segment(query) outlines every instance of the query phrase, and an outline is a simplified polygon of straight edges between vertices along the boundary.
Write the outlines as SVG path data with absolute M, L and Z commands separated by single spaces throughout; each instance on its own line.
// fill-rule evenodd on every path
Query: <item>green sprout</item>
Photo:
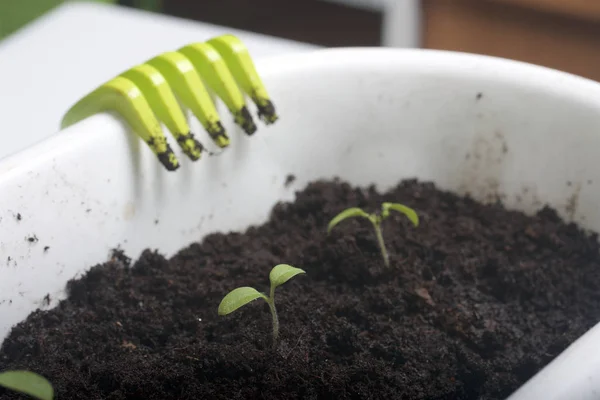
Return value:
M 54 396 L 54 391 L 52 385 L 43 377 L 33 372 L 21 370 L 17 370 L 13 371 L 7 371 L 0 373 L 0 386 L 8 389 L 28 395 L 40 400 L 53 400 Z
M 269 297 L 262 293 L 251 287 L 240 287 L 233 290 L 226 295 L 222 300 L 218 308 L 218 315 L 223 316 L 228 314 L 256 299 L 261 298 L 265 300 L 269 306 L 272 315 L 273 325 L 273 347 L 276 347 L 279 334 L 279 322 L 274 300 L 275 290 L 277 287 L 283 284 L 296 275 L 306 273 L 301 269 L 293 267 L 287 264 L 279 264 L 272 269 L 269 276 L 270 282 L 270 293 Z
M 383 237 L 381 225 L 384 220 L 388 218 L 390 214 L 390 210 L 394 210 L 403 214 L 416 226 L 418 226 L 419 222 L 418 216 L 414 210 L 404 205 L 397 203 L 384 202 L 382 205 L 382 210 L 381 214 L 370 214 L 357 207 L 348 208 L 337 215 L 329 222 L 327 231 L 328 235 L 336 225 L 345 220 L 354 217 L 362 217 L 368 219 L 373 225 L 380 250 L 386 267 L 390 267 L 389 257 Z

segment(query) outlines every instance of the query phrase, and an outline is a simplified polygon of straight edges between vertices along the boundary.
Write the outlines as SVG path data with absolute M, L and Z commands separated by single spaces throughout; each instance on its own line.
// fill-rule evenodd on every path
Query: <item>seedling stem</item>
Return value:
M 279 334 L 279 321 L 275 304 L 274 299 L 275 290 L 275 286 L 271 283 L 270 291 L 270 295 L 267 301 L 272 315 L 273 323 L 273 346 L 275 346 L 278 340 Z
M 381 225 L 381 218 L 377 218 L 371 221 L 373 225 L 380 250 L 384 261 L 384 265 L 388 268 L 390 264 L 389 257 L 383 237 Z

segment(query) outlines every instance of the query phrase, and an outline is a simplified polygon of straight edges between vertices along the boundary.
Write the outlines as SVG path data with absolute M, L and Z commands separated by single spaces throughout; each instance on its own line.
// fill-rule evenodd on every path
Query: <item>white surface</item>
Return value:
M 293 192 L 313 179 L 338 176 L 358 186 L 375 182 L 380 189 L 387 189 L 404 177 L 435 181 L 440 188 L 469 193 L 480 200 L 493 199 L 499 191 L 508 206 L 533 213 L 546 201 L 564 216 L 600 232 L 600 170 L 597 159 L 600 139 L 600 85 L 589 80 L 535 66 L 480 56 L 421 50 L 379 49 L 340 49 L 280 57 L 257 63 L 281 117 L 273 127 L 262 127 L 249 139 L 224 118 L 232 135 L 232 146 L 222 155 L 190 163 L 181 156 L 182 166 L 175 174 L 164 171 L 148 148 L 109 115 L 97 115 L 27 150 L 0 162 L 0 317 L 0 337 L 42 303 L 47 292 L 54 301 L 63 297 L 64 282 L 84 272 L 85 267 L 107 260 L 110 249 L 119 245 L 135 259 L 144 248 L 156 248 L 169 257 L 178 249 L 214 231 L 238 230 L 264 222 L 276 201 L 293 199 Z M 562 354 L 564 362 L 555 362 L 511 400 L 592 400 L 600 390 L 600 328 L 596 328 Z M 287 190 L 282 183 L 290 172 L 298 177 L 293 187 Z M 26 240 L 34 234 L 40 240 L 32 244 Z M 197 120 L 191 126 L 198 132 Z
M 310 45 L 231 29 L 112 5 L 76 2 L 64 4 L 0 43 L 0 106 L 3 130 L 1 136 L 0 158 L 29 146 L 57 131 L 63 114 L 81 97 L 107 80 L 129 68 L 165 51 L 175 50 L 188 43 L 204 41 L 224 33 L 235 33 L 247 46 L 253 58 L 309 50 L 317 47 Z
M 511 396 L 508 400 L 535 400 L 539 399 L 560 400 L 593 400 L 600 399 L 600 385 L 598 381 L 600 377 L 600 356 L 598 348 L 600 341 L 600 324 L 598 324 L 564 351 L 533 379 Z

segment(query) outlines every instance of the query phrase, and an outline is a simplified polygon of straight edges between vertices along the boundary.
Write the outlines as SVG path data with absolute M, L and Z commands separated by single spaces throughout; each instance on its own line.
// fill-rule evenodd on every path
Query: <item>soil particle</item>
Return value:
M 428 304 L 431 306 L 434 306 L 435 304 L 429 293 L 426 288 L 419 288 L 415 290 L 415 293 Z
M 244 233 L 212 234 L 168 259 L 149 249 L 134 263 L 117 249 L 108 263 L 92 267 L 83 278 L 68 283 L 68 298 L 51 311 L 36 311 L 14 328 L 0 350 L 0 369 L 29 368 L 53 381 L 60 399 L 405 399 L 504 399 L 594 324 L 600 312 L 600 262 L 596 235 L 587 235 L 575 225 L 562 222 L 554 211 L 546 207 L 532 217 L 504 209 L 500 204 L 482 205 L 472 200 L 437 190 L 432 184 L 406 180 L 384 196 L 372 189 L 357 189 L 340 182 L 315 182 L 297 194 L 297 202 L 277 204 L 267 224 L 250 228 Z M 302 279 L 293 279 L 277 289 L 276 299 L 281 325 L 281 340 L 276 350 L 271 350 L 270 316 L 266 303 L 255 301 L 224 317 L 217 316 L 218 303 L 227 292 L 242 285 L 268 291 L 268 272 L 281 261 L 307 270 Z M 365 220 L 347 220 L 330 235 L 325 234 L 328 220 L 346 207 L 359 206 L 370 212 L 379 210 L 382 201 L 400 202 L 414 208 L 422 219 L 418 229 L 396 214 L 382 224 L 392 267 L 384 269 L 371 226 Z M 10 393 L 1 398 L 18 398 Z
M 112 263 L 121 263 L 123 266 L 128 267 L 131 265 L 131 258 L 127 256 L 121 248 L 116 248 L 111 250 L 110 261 Z
M 296 179 L 296 176 L 292 174 L 288 174 L 286 177 L 286 179 L 284 185 L 287 189 L 288 188 L 293 184 Z

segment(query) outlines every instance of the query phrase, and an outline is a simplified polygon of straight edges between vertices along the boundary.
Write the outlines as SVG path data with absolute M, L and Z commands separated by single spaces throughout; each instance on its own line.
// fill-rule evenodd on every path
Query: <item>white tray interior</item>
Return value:
M 150 151 L 116 117 L 108 114 L 92 117 L 0 163 L 0 339 L 37 307 L 47 307 L 43 298 L 49 293 L 52 306 L 64 296 L 65 283 L 92 265 L 106 261 L 112 248 L 120 247 L 133 258 L 146 248 L 155 248 L 168 255 L 214 231 L 242 230 L 266 220 L 273 205 L 280 200 L 293 200 L 295 191 L 314 179 L 339 177 L 359 186 L 374 183 L 384 191 L 405 177 L 432 180 L 441 188 L 469 194 L 480 200 L 494 200 L 499 193 L 507 206 L 532 213 L 546 203 L 555 207 L 563 217 L 600 232 L 600 170 L 596 159 L 600 143 L 600 86 L 590 81 L 543 68 L 485 57 L 434 51 L 386 49 L 339 49 L 267 59 L 257 65 L 281 118 L 273 127 L 260 126 L 254 137 L 247 137 L 234 126 L 226 110 L 219 105 L 233 144 L 224 154 L 191 163 L 178 152 L 182 167 L 173 174 L 164 170 Z M 517 398 L 588 399 L 599 385 L 581 383 L 598 372 L 598 339 L 575 355 L 588 354 L 589 365 L 569 368 L 572 386 L 577 386 L 581 397 L 564 397 L 559 386 L 544 385 L 545 397 L 534 391 Z M 298 177 L 291 189 L 283 187 L 288 173 Z M 191 118 L 194 133 L 203 129 Z M 563 376 L 563 387 L 570 387 Z

